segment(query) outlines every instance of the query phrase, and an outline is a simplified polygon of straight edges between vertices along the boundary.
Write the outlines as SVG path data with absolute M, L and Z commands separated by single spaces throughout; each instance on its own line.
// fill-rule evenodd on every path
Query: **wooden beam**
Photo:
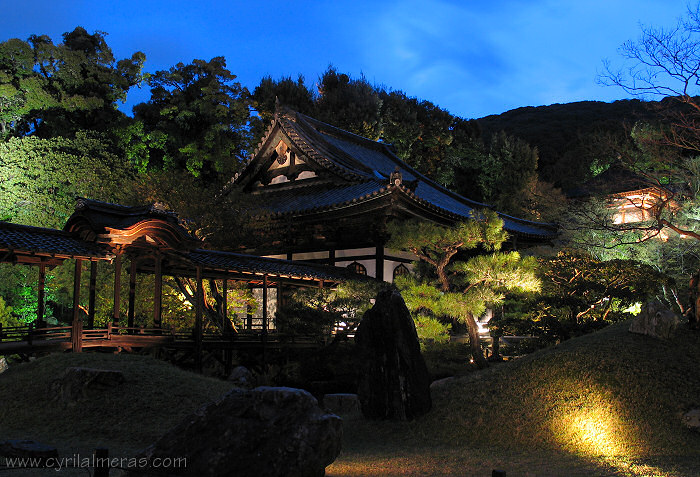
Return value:
M 155 328 L 162 328 L 162 255 L 157 251 L 155 259 L 154 296 L 153 320 Z M 197 280 L 201 280 L 201 269 L 198 269 L 199 279 Z
M 38 298 L 37 319 L 37 327 L 44 327 L 46 324 L 44 320 L 45 308 L 45 279 L 46 265 L 44 261 L 42 261 L 39 266 Z
M 136 260 L 133 256 L 130 261 L 129 289 L 128 302 L 127 327 L 133 328 L 135 324 L 135 307 L 136 285 L 137 265 Z
M 89 293 L 88 316 L 88 329 L 94 329 L 94 323 L 96 303 L 96 287 L 97 265 L 96 261 L 92 260 L 90 263 L 90 270 Z
M 74 279 L 73 300 L 73 317 L 71 337 L 72 349 L 75 352 L 82 352 L 82 321 L 80 315 L 80 291 L 82 267 L 82 259 L 75 259 Z
M 121 282 L 121 252 L 119 251 L 116 255 L 114 262 L 114 269 L 115 277 L 114 284 L 113 307 L 113 324 L 118 327 L 120 320 L 120 304 Z

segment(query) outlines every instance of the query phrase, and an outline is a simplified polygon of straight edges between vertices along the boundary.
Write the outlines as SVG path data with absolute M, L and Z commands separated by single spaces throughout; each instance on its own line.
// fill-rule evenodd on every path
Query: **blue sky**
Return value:
M 319 75 L 331 64 L 354 77 L 364 74 L 370 82 L 403 91 L 408 95 L 428 100 L 464 118 L 476 118 L 520 107 L 588 100 L 610 101 L 627 97 L 620 89 L 596 85 L 595 77 L 605 58 L 614 60 L 622 42 L 639 37 L 640 25 L 671 26 L 686 10 L 686 0 L 558 0 L 322 1 L 271 1 L 89 0 L 0 0 L 0 41 L 12 38 L 27 39 L 30 34 L 48 34 L 58 44 L 62 34 L 79 26 L 108 33 L 107 40 L 119 60 L 139 50 L 147 54 L 146 71 L 164 70 L 180 62 L 226 56 L 228 67 L 245 87 L 253 89 L 265 74 L 274 77 L 305 75 L 308 84 L 316 84 Z M 134 103 L 148 99 L 148 91 L 133 93 L 124 109 L 128 114 Z

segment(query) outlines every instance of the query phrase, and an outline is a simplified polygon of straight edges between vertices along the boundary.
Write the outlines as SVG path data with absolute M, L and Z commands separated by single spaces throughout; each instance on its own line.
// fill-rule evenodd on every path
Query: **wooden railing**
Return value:
M 90 329 L 82 329 L 81 322 L 74 326 L 68 326 L 37 328 L 31 323 L 23 326 L 3 327 L 0 323 L 0 343 L 19 343 L 24 342 L 29 345 L 42 343 L 46 344 L 62 342 L 72 343 L 72 347 L 80 349 L 84 346 L 109 346 L 109 341 L 128 342 L 137 347 L 142 339 L 144 345 L 155 342 L 164 343 L 194 344 L 196 340 L 193 332 L 176 331 L 176 329 L 114 326 L 111 322 L 106 328 Z M 202 344 L 211 345 L 230 343 L 231 345 L 280 344 L 295 346 L 315 346 L 322 345 L 325 340 L 316 336 L 304 336 L 279 333 L 275 331 L 271 331 L 265 334 L 251 330 L 242 330 L 235 333 L 224 335 L 217 333 L 202 333 Z M 74 336 L 74 331 L 79 334 Z

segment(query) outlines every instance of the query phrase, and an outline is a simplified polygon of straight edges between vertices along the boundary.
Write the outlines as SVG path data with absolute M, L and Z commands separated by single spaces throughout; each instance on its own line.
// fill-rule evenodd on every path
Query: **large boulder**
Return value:
M 119 385 L 125 381 L 122 371 L 97 369 L 82 367 L 70 367 L 65 369 L 63 375 L 50 383 L 49 390 L 49 395 L 50 399 L 59 401 L 66 406 L 73 406 L 81 401 L 89 398 L 92 393 L 107 390 Z
M 361 368 L 358 392 L 362 413 L 366 418 L 375 419 L 410 420 L 426 413 L 431 409 L 430 379 L 425 362 L 422 356 L 414 322 L 400 294 L 395 291 L 388 290 L 380 292 L 373 307 L 365 313 L 356 333 L 356 340 L 361 360 Z
M 0 356 L 0 374 L 6 371 L 9 367 L 5 357 L 4 356 Z
M 205 476 L 268 477 L 319 477 L 325 475 L 325 467 L 331 464 L 341 451 L 342 420 L 337 416 L 323 412 L 314 397 L 305 390 L 281 387 L 259 387 L 251 390 L 234 388 L 219 400 L 206 405 L 191 415 L 142 453 L 141 457 L 153 462 L 158 458 L 163 459 L 181 456 L 187 459 L 186 467 L 168 469 L 169 475 Z
M 673 334 L 680 323 L 680 318 L 659 301 L 655 300 L 642 306 L 641 312 L 632 321 L 628 330 L 633 333 L 642 334 L 661 339 L 669 339 Z

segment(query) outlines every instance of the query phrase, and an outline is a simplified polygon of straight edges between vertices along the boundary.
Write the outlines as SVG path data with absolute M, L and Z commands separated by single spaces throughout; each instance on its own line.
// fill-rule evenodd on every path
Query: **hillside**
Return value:
M 502 130 L 514 136 L 522 138 L 532 146 L 537 146 L 539 153 L 539 168 L 542 178 L 565 188 L 571 187 L 576 180 L 576 175 L 586 174 L 591 154 L 595 155 L 597 151 L 591 151 L 591 136 L 602 132 L 610 135 L 624 137 L 626 133 L 637 121 L 654 118 L 654 109 L 659 103 L 634 100 L 622 100 L 610 103 L 591 101 L 587 101 L 536 107 L 522 107 L 497 115 L 488 116 L 477 120 L 486 138 Z

